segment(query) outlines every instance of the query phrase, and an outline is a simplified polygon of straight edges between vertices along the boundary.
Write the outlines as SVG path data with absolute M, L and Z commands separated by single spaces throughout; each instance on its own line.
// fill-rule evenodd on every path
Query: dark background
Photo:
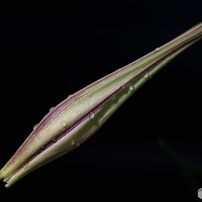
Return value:
M 137 1 L 133 0 L 118 1 L 112 0 L 84 1 L 73 1 L 0 1 L 0 9 L 1 89 L 1 126 L 2 130 L 0 136 L 0 168 L 5 164 L 32 130 L 33 125 L 39 122 L 52 106 L 56 105 L 69 95 L 79 90 L 94 81 L 135 60 L 167 42 L 198 23 L 202 20 L 202 4 L 200 0 L 185 1 L 181 0 L 150 1 L 146 0 Z M 116 200 L 124 196 L 124 201 L 128 199 L 136 201 L 171 201 L 175 200 L 200 201 L 197 197 L 197 190 L 202 187 L 202 175 L 188 164 L 164 151 L 156 142 L 160 136 L 172 149 L 185 158 L 202 167 L 201 150 L 201 110 L 202 41 L 187 50 L 163 69 L 131 97 L 96 134 L 85 143 L 72 152 L 26 176 L 9 189 L 4 188 L 4 183 L 0 183 L 0 196 L 11 200 L 14 196 L 15 200 L 60 201 L 85 200 L 92 198 L 96 201 L 102 198 Z

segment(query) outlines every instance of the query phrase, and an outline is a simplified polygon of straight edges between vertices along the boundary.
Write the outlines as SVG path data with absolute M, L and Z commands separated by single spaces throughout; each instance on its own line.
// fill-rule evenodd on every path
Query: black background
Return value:
M 197 0 L 187 1 L 178 0 L 152 1 L 145 0 L 139 1 L 131 0 L 117 1 L 113 0 L 83 1 L 73 1 L 1 1 L 0 8 L 1 90 L 1 126 L 2 130 L 0 136 L 0 168 L 4 165 L 32 130 L 33 125 L 39 122 L 51 107 L 56 105 L 69 95 L 79 90 L 94 81 L 135 60 L 167 42 L 201 21 L 201 1 Z M 150 80 L 128 100 L 98 132 L 85 143 L 72 152 L 37 170 L 22 179 L 9 189 L 4 188 L 4 183 L 0 183 L 0 195 L 8 200 L 15 198 L 15 200 L 60 201 L 85 200 L 92 198 L 96 201 L 102 198 L 116 200 L 124 196 L 124 201 L 128 199 L 135 201 L 146 201 L 150 200 L 163 201 L 177 200 L 200 201 L 197 197 L 197 190 L 202 187 L 202 175 L 188 165 L 166 153 L 157 143 L 157 137 L 163 138 L 168 145 L 179 154 L 202 167 L 201 152 L 201 115 L 202 111 L 201 106 L 202 45 L 201 41 L 179 56 Z

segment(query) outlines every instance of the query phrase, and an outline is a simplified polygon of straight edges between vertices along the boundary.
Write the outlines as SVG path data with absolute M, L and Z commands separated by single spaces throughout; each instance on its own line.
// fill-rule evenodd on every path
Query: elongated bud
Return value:
M 156 49 L 150 53 L 134 62 L 110 74 L 86 87 L 69 97 L 50 111 L 39 124 L 35 126 L 33 131 L 3 168 L 0 172 L 0 178 L 7 182 L 6 187 L 9 187 L 21 178 L 34 170 L 47 163 L 69 152 L 84 142 L 102 126 L 108 119 L 135 91 L 164 66 L 184 50 L 202 38 L 202 22 L 168 43 Z

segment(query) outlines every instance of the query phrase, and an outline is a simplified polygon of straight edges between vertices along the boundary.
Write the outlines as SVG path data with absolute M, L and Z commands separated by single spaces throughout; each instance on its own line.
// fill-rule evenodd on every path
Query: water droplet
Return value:
M 61 125 L 62 123 L 62 126 L 66 126 L 66 121 L 62 121 Z
M 66 121 L 62 121 L 61 123 L 63 127 L 63 130 L 65 130 L 66 125 Z
M 38 126 L 38 124 L 36 124 L 33 126 L 33 130 L 36 130 Z
M 49 112 L 52 112 L 55 108 L 56 107 L 51 107 L 49 110 Z
M 130 92 L 131 91 L 134 89 L 132 85 L 130 85 L 129 88 Z
M 80 100 L 81 105 L 84 101 L 81 97 Z
M 67 98 L 68 99 L 72 97 L 73 95 L 74 94 L 70 94 Z
M 93 119 L 95 115 L 94 113 L 91 113 L 90 116 L 91 119 Z
M 149 77 L 149 73 L 146 73 L 144 76 L 145 80 L 146 79 Z
M 73 139 L 71 142 L 71 145 L 74 145 L 75 143 Z
M 158 52 L 160 49 L 158 46 L 155 50 L 155 52 Z

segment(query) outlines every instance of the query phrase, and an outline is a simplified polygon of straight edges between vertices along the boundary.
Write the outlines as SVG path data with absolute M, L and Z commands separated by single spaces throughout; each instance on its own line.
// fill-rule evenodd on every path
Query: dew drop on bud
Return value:
M 49 112 L 52 112 L 55 108 L 56 107 L 51 107 L 49 110 Z
M 74 94 L 70 94 L 67 98 L 68 99 L 72 97 L 73 95 Z
M 93 119 L 95 115 L 94 114 L 93 112 L 91 115 L 90 113 L 90 118 Z
M 36 124 L 33 126 L 33 130 L 36 130 L 38 126 L 38 124 Z
M 159 47 L 155 49 L 155 52 L 157 52 L 161 49 Z
M 62 125 L 64 130 L 65 130 L 66 125 L 66 121 L 62 121 L 61 124 Z
M 146 73 L 144 76 L 145 79 L 149 77 L 149 73 Z
M 130 92 L 131 91 L 134 89 L 132 85 L 130 85 L 129 88 Z

